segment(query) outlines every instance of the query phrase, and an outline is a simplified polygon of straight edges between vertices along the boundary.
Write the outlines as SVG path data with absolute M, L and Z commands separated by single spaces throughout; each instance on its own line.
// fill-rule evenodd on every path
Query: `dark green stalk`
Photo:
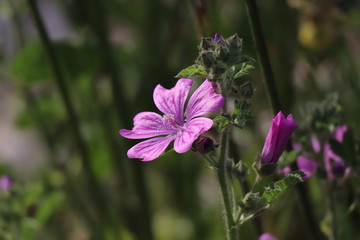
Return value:
M 126 100 L 123 93 L 125 88 L 122 86 L 119 72 L 120 68 L 117 66 L 114 54 L 114 51 L 108 37 L 109 35 L 106 16 L 106 10 L 104 6 L 104 2 L 97 0 L 92 0 L 96 10 L 96 13 L 91 12 L 87 15 L 94 32 L 98 40 L 98 45 L 104 57 L 105 65 L 110 75 L 112 93 L 118 118 L 122 123 L 126 123 L 131 119 L 130 115 L 129 104 Z M 153 234 L 151 228 L 151 215 L 149 205 L 150 200 L 148 190 L 145 183 L 145 176 L 143 166 L 133 162 L 131 166 L 134 178 L 136 192 L 140 200 L 139 221 L 141 223 L 137 224 L 143 229 L 137 233 L 143 235 L 145 239 L 149 240 L 153 239 Z M 119 159 L 119 155 L 113 159 L 116 161 L 120 173 L 123 178 L 126 178 L 126 166 L 124 163 L 126 159 Z M 130 146 L 125 143 L 125 148 Z M 117 147 L 121 148 L 123 147 L 119 146 Z
M 218 168 L 217 172 L 219 183 L 221 190 L 222 199 L 225 212 L 225 217 L 224 221 L 225 223 L 226 239 L 231 240 L 237 240 L 237 229 L 235 225 L 233 214 L 232 198 L 230 194 L 229 189 L 227 174 L 227 154 L 228 140 L 229 128 L 225 128 L 222 132 L 221 136 L 220 149 L 220 155 L 218 164 Z
M 251 29 L 253 38 L 257 51 L 258 58 L 260 62 L 260 66 L 262 70 L 264 76 L 263 77 L 268 94 L 269 95 L 274 116 L 282 109 L 279 96 L 277 92 L 275 81 L 268 54 L 263 33 L 257 5 L 255 0 L 245 0 L 246 10 L 250 24 Z M 296 188 L 301 198 L 301 203 L 306 210 L 305 213 L 307 220 L 308 224 L 312 229 L 314 235 L 316 239 L 324 239 L 319 228 L 319 225 L 316 220 L 310 201 L 306 187 L 301 184 L 297 184 Z M 290 141 L 287 146 L 288 151 L 292 149 Z
M 265 40 L 262 29 L 261 22 L 259 17 L 257 5 L 255 0 L 245 0 L 246 10 L 250 24 L 253 40 L 255 44 L 257 51 L 258 58 L 260 65 L 260 67 L 263 73 L 263 77 L 264 83 L 266 87 L 274 115 L 282 109 L 279 96 L 277 91 L 273 73 L 270 62 L 268 52 L 266 46 Z
M 50 40 L 42 19 L 40 15 L 38 7 L 35 0 L 27 0 L 34 18 L 34 20 L 38 30 L 45 49 L 48 55 L 50 61 L 54 76 L 55 82 L 58 88 L 62 100 L 69 118 L 76 143 L 80 153 L 86 179 L 91 188 L 95 193 L 92 195 L 93 199 L 97 201 L 98 207 L 103 208 L 106 206 L 105 201 L 102 196 L 98 182 L 91 166 L 89 154 L 84 140 L 81 135 L 79 121 L 76 115 L 68 89 L 66 85 L 64 76 L 63 76 L 55 49 L 52 44 Z
M 330 185 L 328 192 L 329 190 L 329 202 L 331 214 L 332 232 L 332 234 L 333 240 L 337 240 L 341 239 L 339 237 L 338 220 L 337 222 L 338 218 L 336 203 L 336 182 L 331 182 Z

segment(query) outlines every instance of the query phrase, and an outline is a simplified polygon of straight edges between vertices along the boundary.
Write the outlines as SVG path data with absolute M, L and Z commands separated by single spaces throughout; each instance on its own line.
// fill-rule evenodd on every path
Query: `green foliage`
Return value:
M 230 120 L 227 117 L 223 116 L 218 116 L 216 117 L 215 117 L 213 121 L 214 121 L 214 125 L 220 129 L 222 129 L 229 125 L 230 124 L 231 124 Z
M 299 171 L 295 171 L 293 172 L 285 175 L 284 178 L 276 182 L 271 186 L 266 187 L 265 191 L 262 196 L 262 197 L 267 203 L 271 203 L 277 199 L 282 195 L 289 189 L 296 184 L 303 181 L 303 177 L 306 175 L 303 172 Z
M 248 120 L 253 119 L 253 115 L 251 111 L 249 110 L 251 105 L 251 104 L 246 101 L 240 100 L 236 100 L 235 103 L 235 107 L 232 116 L 233 120 L 233 124 L 241 128 L 243 128 Z
M 250 74 L 255 68 L 254 66 L 246 63 L 243 63 L 241 68 L 238 72 L 237 71 L 233 77 L 234 79 L 239 78 L 246 75 Z
M 195 64 L 192 65 L 180 71 L 175 77 L 178 78 L 189 78 L 193 76 L 205 76 L 207 75 L 205 70 L 202 66 Z
M 44 52 L 43 47 L 40 42 L 35 41 L 28 44 L 23 48 L 20 51 L 13 60 L 11 67 L 11 72 L 17 77 L 24 81 L 22 82 L 29 84 L 36 82 L 40 82 L 47 81 L 52 78 L 52 74 L 49 62 L 48 63 L 48 58 Z

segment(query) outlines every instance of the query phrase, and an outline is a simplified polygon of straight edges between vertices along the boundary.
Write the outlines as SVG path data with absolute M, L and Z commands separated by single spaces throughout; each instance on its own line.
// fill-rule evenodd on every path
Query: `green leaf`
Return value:
M 253 119 L 253 115 L 251 111 L 249 109 L 251 105 L 251 104 L 245 101 L 236 101 L 235 104 L 235 106 L 232 117 L 233 119 L 233 123 L 237 125 L 238 127 L 243 128 L 248 120 Z
M 266 187 L 266 189 L 262 196 L 265 200 L 267 203 L 271 203 L 282 195 L 290 188 L 296 184 L 303 181 L 302 178 L 306 175 L 301 171 L 295 171 L 293 172 L 285 175 L 284 178 L 276 182 L 275 182 L 273 186 Z
M 239 53 L 232 54 L 227 61 L 227 63 L 229 66 L 233 66 L 241 63 L 254 62 L 256 62 L 255 59 L 252 58 L 248 56 L 244 55 L 241 54 L 241 52 L 237 52 Z
M 228 125 L 231 124 L 231 123 L 228 118 L 227 118 L 223 116 L 218 116 L 216 117 L 215 117 L 214 121 L 214 125 L 218 127 L 220 129 L 222 129 Z
M 243 76 L 246 75 L 250 74 L 253 69 L 254 69 L 256 68 L 252 65 L 251 65 L 244 63 L 241 69 L 235 74 L 233 78 L 235 78 L 235 79 Z
M 257 192 L 258 193 L 248 192 L 239 204 L 242 209 L 242 210 L 244 213 L 248 213 L 253 212 L 253 211 L 263 207 L 266 203 L 265 199 Z
M 202 66 L 195 64 L 193 65 L 188 67 L 179 72 L 175 77 L 178 78 L 186 77 L 186 78 L 197 75 L 206 76 L 207 74 L 205 70 Z

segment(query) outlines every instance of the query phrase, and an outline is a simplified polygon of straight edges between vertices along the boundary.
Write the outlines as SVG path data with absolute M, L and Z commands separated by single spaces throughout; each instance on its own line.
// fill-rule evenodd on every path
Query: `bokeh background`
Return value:
M 13 181 L 11 196 L 3 196 L 0 206 L 0 239 L 10 239 L 81 239 L 206 240 L 224 239 L 220 198 L 215 173 L 198 154 L 191 152 L 182 155 L 172 152 L 154 161 L 145 163 L 126 157 L 126 150 L 137 142 L 121 138 L 117 131 L 122 128 L 131 129 L 133 116 L 140 111 L 157 111 L 152 100 L 153 89 L 158 83 L 169 89 L 176 83 L 175 74 L 192 64 L 198 55 L 198 45 L 202 36 L 213 36 L 216 32 L 227 38 L 236 32 L 244 41 L 244 54 L 257 58 L 243 1 L 227 0 L 222 1 L 208 0 L 106 0 L 0 0 L 0 173 L 10 175 Z M 293 113 L 299 124 L 307 118 L 303 110 L 310 103 L 323 101 L 329 93 L 336 93 L 342 106 L 341 121 L 350 126 L 356 137 L 360 129 L 360 2 L 356 0 L 269 0 L 257 2 L 277 87 L 285 113 Z M 269 231 L 281 239 L 314 239 L 296 191 L 290 191 L 256 221 L 247 223 L 241 228 L 241 239 L 256 239 L 261 232 Z M 242 159 L 250 165 L 260 151 L 273 116 L 259 66 L 255 63 L 256 70 L 245 79 L 252 81 L 256 89 L 252 107 L 255 116 L 245 129 L 233 131 L 234 148 Z M 312 179 L 307 183 L 310 187 L 310 196 L 319 223 L 326 218 L 324 203 L 317 183 Z M 49 39 L 47 44 L 41 39 L 31 6 L 31 2 L 36 4 Z M 353 232 L 345 239 L 359 239 L 359 233 Z

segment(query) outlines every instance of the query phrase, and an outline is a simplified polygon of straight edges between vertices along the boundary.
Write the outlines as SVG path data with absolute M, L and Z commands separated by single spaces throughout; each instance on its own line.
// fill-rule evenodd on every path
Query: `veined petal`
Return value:
M 179 134 L 175 140 L 174 144 L 174 148 L 176 152 L 181 153 L 187 152 L 191 148 L 194 141 L 203 133 L 211 128 L 213 124 L 213 122 L 211 119 L 203 117 L 199 117 L 191 120 L 185 124 L 184 129 L 181 134 Z
M 200 87 L 194 92 L 189 101 L 187 106 L 186 115 L 187 119 L 189 120 L 195 117 L 210 113 L 220 108 L 224 105 L 225 100 L 223 96 L 220 94 L 215 93 L 215 90 L 214 83 L 207 80 L 206 79 Z
M 184 113 L 184 106 L 187 96 L 192 84 L 192 80 L 190 79 L 180 78 L 174 87 L 170 89 L 166 89 L 160 85 L 157 85 L 153 93 L 153 97 L 155 104 L 159 110 L 165 114 L 170 115 L 174 115 L 175 119 L 179 125 L 183 125 L 184 123 L 183 117 Z
M 133 139 L 139 139 L 148 138 L 156 136 L 174 134 L 180 130 L 170 125 L 164 123 L 162 116 L 156 113 L 152 112 L 141 112 L 135 116 L 133 120 L 134 126 L 132 130 L 122 129 L 119 131 L 120 135 L 126 138 Z
M 129 158 L 138 158 L 143 160 L 141 161 L 150 161 L 155 159 L 160 156 L 162 152 L 164 152 L 167 147 L 170 143 L 170 142 L 176 138 L 176 135 L 174 136 L 158 137 L 146 140 L 139 143 L 135 145 L 131 148 L 128 150 L 127 155 Z
M 220 94 L 215 93 L 215 90 L 214 83 L 207 80 L 205 80 L 200 86 L 193 94 L 191 97 L 187 106 L 186 112 L 186 116 L 188 120 L 202 115 L 210 113 L 217 110 L 223 106 L 225 102 L 225 98 Z

